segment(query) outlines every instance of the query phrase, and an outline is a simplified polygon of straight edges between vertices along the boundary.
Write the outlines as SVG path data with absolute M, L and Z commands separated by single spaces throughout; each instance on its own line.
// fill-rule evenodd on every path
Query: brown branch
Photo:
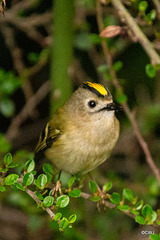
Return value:
M 109 208 L 112 209 L 116 209 L 116 205 L 106 200 L 103 201 L 104 206 Z M 87 193 L 81 192 L 81 195 L 80 196 L 85 199 L 87 200 L 91 198 L 90 197 L 93 195 Z M 127 210 L 128 211 L 124 211 L 123 213 L 128 216 L 134 219 L 135 219 L 135 218 L 134 214 L 133 214 Z
M 19 75 L 24 71 L 25 67 L 23 63 L 23 60 L 22 51 L 17 45 L 15 40 L 15 36 L 14 29 L 11 28 L 5 24 L 1 26 L 1 29 L 5 38 L 6 42 L 7 45 L 10 50 L 10 52 L 12 56 L 14 67 L 16 71 L 17 71 Z M 29 80 L 26 80 L 24 84 L 23 83 L 22 88 L 25 96 L 26 102 L 33 94 L 32 88 Z
M 28 189 L 26 189 L 27 194 L 37 203 L 37 205 L 40 203 L 42 202 L 36 197 L 35 193 Z M 103 201 L 104 206 L 109 208 L 111 209 L 116 208 L 116 205 L 110 202 L 105 200 L 106 201 Z M 53 211 L 49 208 L 45 208 L 45 211 L 48 213 L 52 220 L 54 220 L 55 213 L 54 215 Z M 81 192 L 81 195 L 80 196 L 85 199 L 87 200 L 90 199 L 91 195 L 87 193 Z M 135 219 L 135 218 L 134 214 L 130 213 L 127 209 L 127 211 L 123 211 L 124 214 L 134 219 Z
M 141 147 L 142 148 L 146 158 L 146 160 L 156 178 L 158 182 L 158 183 L 160 187 L 160 174 L 159 170 L 155 164 L 147 144 L 143 138 L 141 134 L 137 123 L 134 117 L 134 116 L 128 106 L 127 103 L 122 103 L 123 108 L 132 125 L 135 135 Z M 120 89 L 122 93 L 123 92 L 123 88 L 122 87 L 119 83 L 118 79 L 115 72 L 113 68 L 112 57 L 107 47 L 105 40 L 101 40 L 103 41 L 101 43 L 104 54 L 106 61 L 106 63 L 108 67 L 113 81 L 113 86 L 114 84 L 115 88 Z M 97 20 L 100 33 L 104 28 L 103 23 L 103 16 L 102 11 L 101 4 L 100 0 L 98 0 L 97 3 Z
M 134 19 L 126 9 L 120 0 L 112 0 L 112 3 L 114 7 L 117 11 L 122 21 L 124 21 L 132 32 L 137 39 L 145 50 L 149 57 L 150 57 L 152 64 L 160 64 L 160 57 L 155 50 L 151 43 L 146 36 L 142 31 L 134 20 Z
M 26 189 L 27 194 L 37 203 L 37 206 L 41 201 L 36 197 L 35 193 L 28 189 Z M 53 211 L 49 208 L 45 208 L 45 210 L 49 215 L 52 220 L 54 220 L 55 213 L 54 215 Z
M 48 45 L 47 38 L 42 35 L 37 29 L 38 26 L 44 26 L 44 28 L 47 24 L 51 23 L 52 14 L 51 12 L 47 12 L 43 13 L 40 15 L 32 15 L 25 18 L 21 17 L 18 17 L 18 16 L 17 12 L 20 10 L 25 10 L 31 7 L 31 2 L 33 1 L 26 1 L 18 3 L 10 9 L 8 10 L 6 10 L 6 17 L 5 19 L 1 19 L 1 23 L 0 27 L 9 23 L 13 25 L 21 31 L 25 32 L 26 35 L 30 38 L 37 42 L 43 47 L 47 45 Z
M 27 118 L 33 111 L 35 108 L 44 97 L 48 94 L 49 90 L 50 82 L 48 81 L 44 83 L 34 95 L 30 98 L 21 111 L 12 121 L 10 126 L 6 134 L 6 138 L 11 141 L 17 133 L 18 130 L 20 126 Z

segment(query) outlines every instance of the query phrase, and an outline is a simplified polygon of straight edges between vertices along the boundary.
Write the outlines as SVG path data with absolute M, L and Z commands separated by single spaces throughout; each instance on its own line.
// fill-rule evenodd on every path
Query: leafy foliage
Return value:
M 10 95 L 14 93 L 16 89 L 20 87 L 21 85 L 21 83 L 19 79 L 11 72 L 6 72 L 2 69 L 0 69 L 0 86 L 1 84 L 0 93 L 0 113 L 4 115 L 6 117 L 10 117 L 13 115 L 14 111 L 14 104 L 12 100 L 10 99 Z
M 24 166 L 24 173 L 22 177 L 14 173 L 8 174 L 9 169 L 17 167 L 13 162 L 11 153 L 7 153 L 4 157 L 4 163 L 0 169 L 1 173 L 0 192 L 4 192 L 7 190 L 7 186 L 14 186 L 18 190 L 24 192 L 28 192 L 30 186 L 34 187 L 37 191 L 32 192 L 33 196 L 37 197 L 38 201 L 37 202 L 38 206 L 43 209 L 48 208 L 52 209 L 52 205 L 56 209 L 57 213 L 53 213 L 53 220 L 57 222 L 59 226 L 59 230 L 63 231 L 67 228 L 71 228 L 73 223 L 76 221 L 77 217 L 75 213 L 68 218 L 62 214 L 61 209 L 66 208 L 70 202 L 70 198 L 77 198 L 81 197 L 81 190 L 78 188 L 74 188 L 74 184 L 76 177 L 71 177 L 68 182 L 68 189 L 62 189 L 63 194 L 54 190 L 50 188 L 51 181 L 48 181 L 47 174 L 54 174 L 54 172 L 51 166 L 47 164 L 43 164 L 43 169 L 46 173 L 46 174 L 42 173 L 35 180 L 35 164 L 33 158 L 27 161 Z M 103 187 L 101 191 L 95 181 L 89 181 L 89 187 L 92 195 L 88 195 L 91 201 L 96 202 L 103 204 L 103 200 L 109 200 L 117 210 L 130 212 L 135 219 L 136 222 L 142 225 L 146 224 L 151 225 L 156 222 L 159 226 L 159 222 L 157 217 L 160 211 L 155 212 L 149 204 L 143 205 L 143 200 L 138 201 L 131 190 L 126 188 L 123 189 L 122 196 L 118 193 L 114 192 L 110 194 L 108 192 L 112 187 L 112 182 L 106 182 Z M 152 239 L 157 238 L 156 234 Z M 51 178 L 54 179 L 54 176 Z

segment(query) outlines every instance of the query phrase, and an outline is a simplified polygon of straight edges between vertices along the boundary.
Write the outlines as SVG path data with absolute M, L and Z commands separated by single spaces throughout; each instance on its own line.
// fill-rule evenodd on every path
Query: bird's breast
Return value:
M 109 157 L 112 150 L 118 138 L 119 132 L 119 125 L 118 121 L 115 117 L 111 123 L 104 122 L 96 122 L 91 125 L 91 123 L 84 123 L 81 127 L 71 126 L 70 131 L 66 131 L 66 133 L 61 135 L 61 137 L 53 144 L 52 148 L 46 150 L 46 154 L 47 158 L 51 160 L 55 164 L 57 168 L 62 170 L 67 171 L 73 174 L 79 172 L 83 173 L 83 174 L 88 172 L 95 168 Z

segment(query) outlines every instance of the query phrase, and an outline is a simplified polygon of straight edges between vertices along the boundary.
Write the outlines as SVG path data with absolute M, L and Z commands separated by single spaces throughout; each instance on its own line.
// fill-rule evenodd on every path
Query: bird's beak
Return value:
M 112 102 L 112 103 L 107 104 L 106 107 L 102 108 L 101 110 L 115 111 L 119 111 L 123 109 L 122 108 L 121 105 L 117 104 Z

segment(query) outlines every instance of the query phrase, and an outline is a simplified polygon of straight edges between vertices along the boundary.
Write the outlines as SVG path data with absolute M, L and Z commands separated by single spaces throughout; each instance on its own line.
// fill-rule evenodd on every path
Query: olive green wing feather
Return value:
M 43 151 L 48 148 L 51 147 L 52 144 L 60 137 L 61 133 L 61 131 L 57 128 L 51 128 L 50 123 L 51 122 L 47 123 L 42 132 L 40 135 L 39 140 L 35 149 L 35 153 L 37 154 L 38 152 Z

